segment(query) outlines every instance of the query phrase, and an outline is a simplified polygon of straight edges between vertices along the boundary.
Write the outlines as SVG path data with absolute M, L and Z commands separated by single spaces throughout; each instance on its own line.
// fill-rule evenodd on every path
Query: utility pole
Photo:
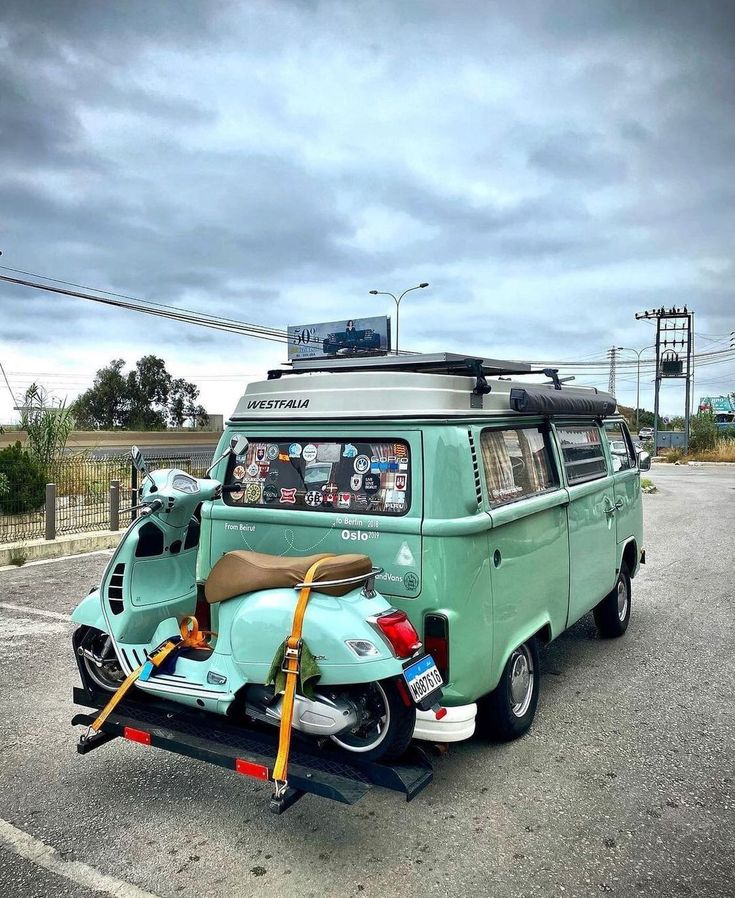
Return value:
M 689 311 L 686 305 L 682 308 L 672 307 L 668 310 L 664 307 L 636 314 L 636 320 L 656 319 L 656 337 L 655 346 L 656 352 L 654 418 L 654 451 L 657 450 L 661 382 L 663 378 L 685 378 L 685 439 L 684 450 L 688 452 L 691 408 L 691 388 L 693 373 L 693 354 L 694 312 Z M 686 352 L 686 366 L 679 357 Z
M 611 395 L 615 396 L 616 380 L 616 362 L 617 352 L 624 347 L 613 346 L 608 350 L 607 355 L 610 364 L 609 375 L 608 391 Z

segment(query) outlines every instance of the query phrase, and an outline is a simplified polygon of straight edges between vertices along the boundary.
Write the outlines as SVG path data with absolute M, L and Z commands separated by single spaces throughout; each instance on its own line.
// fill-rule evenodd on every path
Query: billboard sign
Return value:
M 288 327 L 288 360 L 312 358 L 361 355 L 390 351 L 390 318 L 386 316 L 374 316 L 365 318 L 344 319 L 339 321 Z

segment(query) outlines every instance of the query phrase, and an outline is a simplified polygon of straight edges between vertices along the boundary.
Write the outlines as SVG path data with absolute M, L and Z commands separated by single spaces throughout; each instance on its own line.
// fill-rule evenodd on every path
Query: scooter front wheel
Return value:
M 80 627 L 74 634 L 73 644 L 75 651 L 78 655 L 85 687 L 91 686 L 110 692 L 115 692 L 124 680 L 125 676 L 117 658 L 111 638 L 105 633 L 92 627 Z
M 379 760 L 388 761 L 397 759 L 404 754 L 413 736 L 416 717 L 415 707 L 404 690 L 400 692 L 396 678 L 373 683 L 344 687 L 343 693 L 359 710 L 360 723 L 353 730 L 330 737 L 340 748 L 365 760 L 375 761 Z

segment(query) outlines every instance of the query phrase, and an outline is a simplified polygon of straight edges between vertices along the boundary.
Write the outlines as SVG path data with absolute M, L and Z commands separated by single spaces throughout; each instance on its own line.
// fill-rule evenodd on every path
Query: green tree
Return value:
M 205 411 L 196 401 L 200 392 L 195 385 L 182 378 L 174 379 L 166 368 L 164 360 L 154 355 L 145 355 L 128 374 L 124 374 L 125 362 L 121 359 L 113 360 L 108 367 L 98 370 L 93 386 L 74 401 L 72 410 L 80 426 L 92 429 L 128 429 L 161 430 L 169 426 L 182 426 L 189 419 L 197 426 L 209 419 Z
M 128 425 L 130 410 L 130 400 L 128 394 L 127 378 L 123 373 L 125 362 L 121 359 L 115 359 L 106 367 L 97 371 L 92 387 L 79 396 L 71 406 L 72 413 L 82 429 L 99 429 L 110 430 Z

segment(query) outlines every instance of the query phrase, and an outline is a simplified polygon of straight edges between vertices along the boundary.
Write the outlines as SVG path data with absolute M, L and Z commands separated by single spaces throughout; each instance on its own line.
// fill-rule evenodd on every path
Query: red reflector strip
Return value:
M 269 769 L 265 766 L 238 758 L 235 761 L 235 769 L 238 773 L 262 780 L 267 781 L 270 779 Z
M 151 745 L 151 734 L 147 732 L 126 726 L 123 731 L 123 737 L 131 741 L 146 745 Z

